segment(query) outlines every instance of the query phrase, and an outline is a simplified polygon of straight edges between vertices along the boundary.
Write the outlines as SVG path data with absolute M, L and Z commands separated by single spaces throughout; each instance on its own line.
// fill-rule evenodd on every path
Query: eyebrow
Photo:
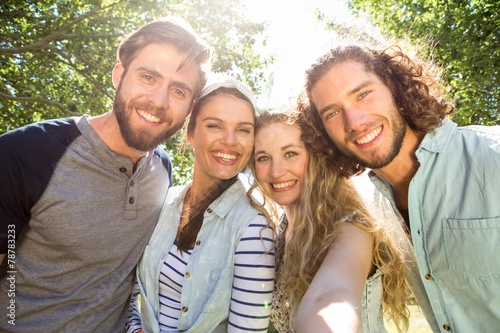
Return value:
M 287 145 L 286 145 L 280 148 L 281 151 L 283 151 L 293 147 L 297 147 L 300 148 L 302 147 L 294 144 L 289 144 Z M 257 151 L 253 154 L 257 155 L 262 153 L 266 153 L 266 151 L 264 150 L 259 150 L 261 151 Z
M 223 120 L 219 118 L 215 117 L 207 117 L 203 119 L 202 122 L 207 121 L 212 121 L 223 122 Z M 252 122 L 239 122 L 238 125 L 248 125 L 254 127 L 255 127 L 255 124 Z
M 137 68 L 137 71 L 145 71 L 156 77 L 163 78 L 163 77 L 160 72 L 157 71 L 149 67 L 145 66 L 140 66 L 142 67 Z M 187 84 L 183 82 L 177 81 L 173 81 L 173 85 L 181 88 L 186 90 L 191 94 L 193 93 L 193 89 Z
M 157 71 L 149 67 L 145 66 L 141 66 L 136 69 L 136 71 L 145 71 L 156 77 L 162 77 L 162 75 Z
M 364 81 L 360 84 L 354 88 L 347 92 L 346 96 L 350 96 L 357 93 L 361 90 L 368 86 L 373 84 L 373 81 L 371 80 L 367 80 L 365 81 Z M 333 103 L 329 105 L 328 105 L 320 110 L 318 110 L 318 114 L 321 116 L 326 112 L 336 106 L 336 105 L 337 104 Z
M 188 94 L 192 94 L 193 93 L 193 89 L 187 84 L 183 82 L 177 81 L 175 81 L 173 82 L 175 86 L 182 87 L 180 88 L 184 89 L 190 93 Z

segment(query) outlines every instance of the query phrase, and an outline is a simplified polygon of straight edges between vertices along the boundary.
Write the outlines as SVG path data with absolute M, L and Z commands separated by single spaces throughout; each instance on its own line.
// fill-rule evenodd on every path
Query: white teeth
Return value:
M 222 153 L 218 152 L 219 153 L 214 153 L 214 156 L 221 158 L 225 160 L 235 160 L 237 157 L 237 155 L 234 155 Z
M 160 118 L 156 117 L 145 112 L 141 110 L 136 111 L 145 119 L 149 122 L 155 123 L 159 123 L 160 122 Z
M 291 181 L 289 181 L 277 184 L 276 183 L 272 183 L 272 187 L 276 189 L 279 189 L 291 186 L 297 181 L 293 180 Z
M 372 141 L 373 139 L 379 135 L 381 131 L 381 127 L 379 126 L 371 132 L 366 135 L 360 139 L 356 140 L 355 143 L 360 144 L 365 144 Z

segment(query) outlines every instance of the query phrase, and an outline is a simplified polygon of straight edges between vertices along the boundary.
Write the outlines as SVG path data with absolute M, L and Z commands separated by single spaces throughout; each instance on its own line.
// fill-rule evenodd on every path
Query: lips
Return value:
M 138 114 L 147 121 L 151 123 L 160 123 L 160 118 L 157 117 L 150 114 L 146 112 L 141 110 L 137 110 Z
M 288 181 L 279 183 L 271 183 L 271 184 L 274 189 L 282 189 L 293 186 L 297 181 L 298 180 L 290 180 L 292 181 Z
M 362 145 L 367 144 L 371 142 L 381 133 L 383 127 L 379 126 L 378 127 L 374 129 L 360 138 L 354 141 L 357 144 Z
M 219 152 L 214 152 L 213 155 L 214 156 L 221 159 L 225 161 L 229 161 L 236 160 L 236 159 L 238 156 L 234 154 L 223 153 Z

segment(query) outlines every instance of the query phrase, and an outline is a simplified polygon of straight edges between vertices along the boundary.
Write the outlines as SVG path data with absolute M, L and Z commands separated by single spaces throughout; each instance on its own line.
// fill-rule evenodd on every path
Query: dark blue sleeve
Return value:
M 169 175 L 169 187 L 173 186 L 172 165 L 171 158 L 168 154 L 163 148 L 159 147 L 157 147 L 154 152 L 157 156 L 161 159 L 164 166 L 167 170 Z
M 31 207 L 39 200 L 51 178 L 60 158 L 65 152 L 69 144 L 76 138 L 81 135 L 75 123 L 71 118 L 46 121 L 33 124 L 8 132 L 0 136 L 0 253 L 5 253 L 7 249 L 7 237 L 9 229 L 15 229 L 16 239 L 30 220 Z

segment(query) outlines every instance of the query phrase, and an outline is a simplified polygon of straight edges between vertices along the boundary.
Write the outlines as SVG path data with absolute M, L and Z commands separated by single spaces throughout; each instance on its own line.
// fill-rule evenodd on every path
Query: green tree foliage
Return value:
M 433 56 L 435 61 L 445 69 L 444 79 L 452 88 L 451 95 L 458 109 L 453 119 L 462 125 L 473 124 L 500 124 L 499 110 L 500 96 L 500 2 L 496 0 L 429 0 L 413 1 L 349 0 L 350 9 L 360 15 L 367 15 L 371 23 L 396 38 L 409 39 L 419 44 L 422 39 L 431 39 L 432 46 L 422 51 L 425 56 Z
M 195 0 L 189 1 L 173 0 L 33 0 L 5 0 L 0 3 L 0 16 L 3 22 L 0 26 L 0 134 L 24 125 L 40 120 L 85 114 L 98 115 L 111 108 L 115 93 L 111 79 L 111 71 L 116 61 L 116 49 L 123 36 L 151 20 L 169 15 L 179 15 L 188 20 L 194 28 L 217 51 L 213 71 L 231 74 L 248 83 L 256 92 L 260 91 L 265 69 L 272 59 L 263 59 L 255 50 L 257 36 L 263 34 L 264 25 L 250 22 L 243 17 L 243 7 L 239 0 Z M 176 147 L 182 136 L 178 134 L 167 143 L 166 148 L 172 155 L 177 170 L 175 183 L 185 183 L 190 177 L 192 163 L 190 154 L 179 154 Z

